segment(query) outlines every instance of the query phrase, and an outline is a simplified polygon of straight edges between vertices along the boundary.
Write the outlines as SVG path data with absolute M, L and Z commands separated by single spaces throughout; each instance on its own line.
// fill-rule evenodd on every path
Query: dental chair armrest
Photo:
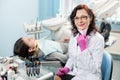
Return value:
M 40 62 L 42 63 L 40 64 L 52 64 L 50 63 L 56 64 L 60 64 L 60 61 L 48 61 L 44 60 Z

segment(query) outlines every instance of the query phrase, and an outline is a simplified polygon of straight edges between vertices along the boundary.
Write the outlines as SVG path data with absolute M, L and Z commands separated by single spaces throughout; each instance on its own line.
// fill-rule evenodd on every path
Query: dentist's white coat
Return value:
M 72 36 L 69 43 L 69 48 L 68 50 L 69 58 L 65 66 L 65 67 L 69 67 L 70 68 L 70 72 L 67 73 L 70 74 L 74 75 L 76 76 L 71 79 L 74 80 L 101 80 L 101 69 L 102 57 L 104 49 L 104 39 L 97 31 L 95 34 L 93 33 L 89 36 L 87 36 L 87 47 L 82 53 L 79 47 L 78 45 L 77 47 L 77 43 L 76 38 L 78 35 L 75 37 Z

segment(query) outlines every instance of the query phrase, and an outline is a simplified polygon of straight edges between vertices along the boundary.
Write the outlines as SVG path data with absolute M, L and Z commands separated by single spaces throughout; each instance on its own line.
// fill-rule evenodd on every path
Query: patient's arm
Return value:
M 60 42 L 67 43 L 69 42 L 69 38 L 67 38 L 59 40 Z

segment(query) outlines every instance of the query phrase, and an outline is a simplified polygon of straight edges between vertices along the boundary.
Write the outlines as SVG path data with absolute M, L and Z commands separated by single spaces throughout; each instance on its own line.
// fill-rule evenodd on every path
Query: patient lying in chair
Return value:
M 14 54 L 24 58 L 29 58 L 29 56 L 33 56 L 34 58 L 38 58 L 38 60 L 58 60 L 62 63 L 64 63 L 62 64 L 66 63 L 67 59 L 68 58 L 66 52 L 67 54 L 67 47 L 68 46 L 65 39 L 65 42 L 61 42 L 49 40 L 44 39 L 36 40 L 33 38 L 22 37 L 20 38 L 15 42 L 14 47 Z

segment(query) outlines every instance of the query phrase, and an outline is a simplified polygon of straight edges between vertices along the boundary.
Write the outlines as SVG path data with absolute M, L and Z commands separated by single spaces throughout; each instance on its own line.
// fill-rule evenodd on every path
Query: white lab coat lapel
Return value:
M 68 50 L 69 56 L 70 57 L 67 62 L 66 65 L 68 67 L 73 70 L 69 72 L 69 74 L 73 74 L 76 75 L 72 80 L 100 80 L 101 74 L 100 67 L 102 59 L 102 55 L 104 47 L 104 42 L 103 44 L 104 40 L 102 36 L 101 38 L 101 35 L 97 33 L 95 34 L 96 35 L 92 34 L 89 36 L 87 36 L 88 40 L 87 47 L 87 49 L 82 52 L 80 50 L 79 46 L 77 46 L 77 44 L 76 37 L 71 37 L 71 40 L 70 41 Z M 94 74 L 98 76 L 97 77 L 93 75 L 90 74 Z M 90 78 L 88 79 L 87 79 L 86 75 L 87 76 Z M 90 77 L 89 75 L 93 76 L 94 77 Z M 93 58 L 94 56 L 94 60 Z M 99 39 L 96 39 L 97 38 Z M 97 45 L 99 46 L 96 46 Z M 97 50 L 98 49 L 100 50 Z M 80 79 L 77 79 L 78 78 Z M 84 78 L 86 79 L 83 79 Z

